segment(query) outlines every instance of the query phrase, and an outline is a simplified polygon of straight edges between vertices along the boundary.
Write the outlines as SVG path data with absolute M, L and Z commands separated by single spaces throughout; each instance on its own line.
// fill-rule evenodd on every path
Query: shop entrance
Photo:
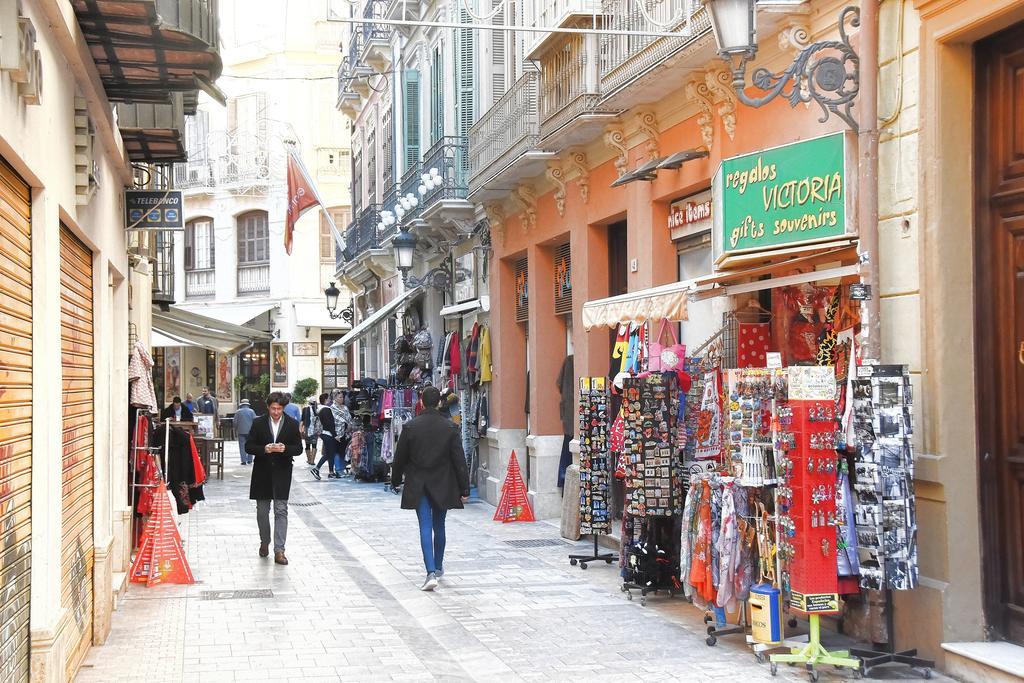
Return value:
M 1024 123 L 1024 25 L 1019 25 L 977 46 L 977 199 L 975 276 L 979 434 L 980 438 L 980 501 L 982 520 L 986 611 L 991 626 L 1006 639 L 1024 645 L 1024 440 Z

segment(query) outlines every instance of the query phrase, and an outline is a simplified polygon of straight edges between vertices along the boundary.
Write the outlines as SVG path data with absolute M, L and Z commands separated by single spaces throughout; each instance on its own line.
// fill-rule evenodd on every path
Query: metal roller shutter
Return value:
M 4 161 L 0 159 L 0 681 L 29 681 L 29 625 L 31 546 L 32 309 L 31 277 L 30 188 Z
M 94 447 L 93 402 L 93 290 L 92 253 L 65 227 L 61 225 L 61 339 L 63 448 L 62 479 L 62 604 L 72 612 L 78 635 L 70 645 L 67 660 L 67 679 L 71 680 L 91 644 L 93 619 L 93 467 Z

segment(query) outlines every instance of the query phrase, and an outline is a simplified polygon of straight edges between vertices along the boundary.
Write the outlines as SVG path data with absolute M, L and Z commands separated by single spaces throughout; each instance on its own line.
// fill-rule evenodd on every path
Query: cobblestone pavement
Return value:
M 449 514 L 445 574 L 436 593 L 419 592 L 423 574 L 414 512 L 399 510 L 399 499 L 379 485 L 330 480 L 316 481 L 297 462 L 292 490 L 287 553 L 291 564 L 285 568 L 259 556 L 254 504 L 247 499 L 250 469 L 228 465 L 224 479 L 207 484 L 207 502 L 187 515 L 185 532 L 188 558 L 198 583 L 192 586 L 130 587 L 113 618 L 113 630 L 106 644 L 91 651 L 78 677 L 78 681 L 370 681 L 383 680 L 618 681 L 641 680 L 728 681 L 808 680 L 804 671 L 782 667 L 774 680 L 736 636 L 722 638 L 716 647 L 706 647 L 702 613 L 679 599 L 652 597 L 646 607 L 626 600 L 618 587 L 617 568 L 600 563 L 583 571 L 568 564 L 567 555 L 588 546 L 560 542 L 557 526 L 545 522 L 502 525 L 491 520 L 494 508 L 481 502 Z M 553 546 L 514 548 L 508 541 L 540 538 Z M 225 459 L 233 463 L 238 455 L 229 450 Z

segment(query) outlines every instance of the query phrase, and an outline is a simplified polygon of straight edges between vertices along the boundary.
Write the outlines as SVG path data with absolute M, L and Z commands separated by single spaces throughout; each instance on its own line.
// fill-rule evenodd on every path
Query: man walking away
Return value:
M 319 408 L 316 397 L 310 397 L 307 405 L 303 407 L 301 415 L 301 422 L 304 432 L 307 461 L 312 466 L 316 461 L 317 443 L 321 429 L 320 423 L 317 414 Z
M 234 416 L 234 424 L 236 431 L 239 448 L 240 458 L 242 466 L 252 464 L 254 457 L 246 452 L 246 441 L 256 416 L 255 412 L 251 408 L 249 399 L 242 399 L 238 409 Z
M 333 414 L 328 402 L 330 397 L 328 393 L 322 393 L 319 398 L 320 405 L 316 416 L 320 424 L 320 438 L 323 443 L 323 454 L 318 463 L 310 468 L 310 472 L 317 481 L 321 479 L 320 469 L 325 462 L 329 465 L 329 478 L 334 478 L 335 474 L 334 463 L 334 456 L 337 449 L 336 426 Z
M 402 509 L 415 509 L 419 524 L 421 547 L 427 576 L 420 590 L 431 591 L 438 586 L 438 578 L 444 574 L 443 565 L 445 545 L 445 518 L 448 510 L 462 508 L 469 495 L 469 478 L 459 429 L 437 410 L 441 392 L 429 385 L 421 394 L 422 413 L 405 425 L 398 443 L 392 470 L 392 486 L 396 489 L 404 483 L 401 505 Z
M 271 537 L 269 514 L 272 502 L 274 510 L 274 542 L 275 564 L 287 565 L 288 561 L 285 555 L 285 545 L 287 532 L 288 501 L 292 476 L 292 458 L 303 453 L 298 421 L 283 413 L 287 400 L 281 392 L 273 392 L 267 397 L 268 415 L 260 417 L 253 422 L 246 444 L 247 453 L 255 457 L 250 488 L 250 499 L 257 501 L 257 519 L 261 542 L 259 554 L 262 558 L 268 556 Z
M 292 394 L 288 393 L 284 393 L 284 398 L 287 403 L 284 408 L 284 413 L 298 422 L 301 422 L 301 412 L 299 406 L 292 402 Z
M 201 396 L 196 402 L 196 407 L 200 414 L 209 414 L 216 415 L 218 411 L 218 404 L 216 398 L 212 396 L 208 387 L 203 387 Z

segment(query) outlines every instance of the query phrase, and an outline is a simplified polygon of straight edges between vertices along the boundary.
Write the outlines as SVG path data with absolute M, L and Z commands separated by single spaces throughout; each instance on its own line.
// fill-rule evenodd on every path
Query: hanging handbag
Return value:
M 659 353 L 660 363 L 660 368 L 662 372 L 672 372 L 684 369 L 686 350 L 685 345 L 679 344 L 674 325 L 670 325 L 669 328 L 672 344 L 667 346 L 662 346 Z M 653 363 L 653 352 L 652 354 L 651 363 Z M 663 321 L 663 331 L 664 327 L 666 321 Z M 659 343 L 661 338 L 659 333 Z
M 648 369 L 652 372 L 659 372 L 663 371 L 661 358 L 661 354 L 665 347 L 662 342 L 666 326 L 669 322 L 663 318 L 658 335 L 649 343 L 649 348 Z

